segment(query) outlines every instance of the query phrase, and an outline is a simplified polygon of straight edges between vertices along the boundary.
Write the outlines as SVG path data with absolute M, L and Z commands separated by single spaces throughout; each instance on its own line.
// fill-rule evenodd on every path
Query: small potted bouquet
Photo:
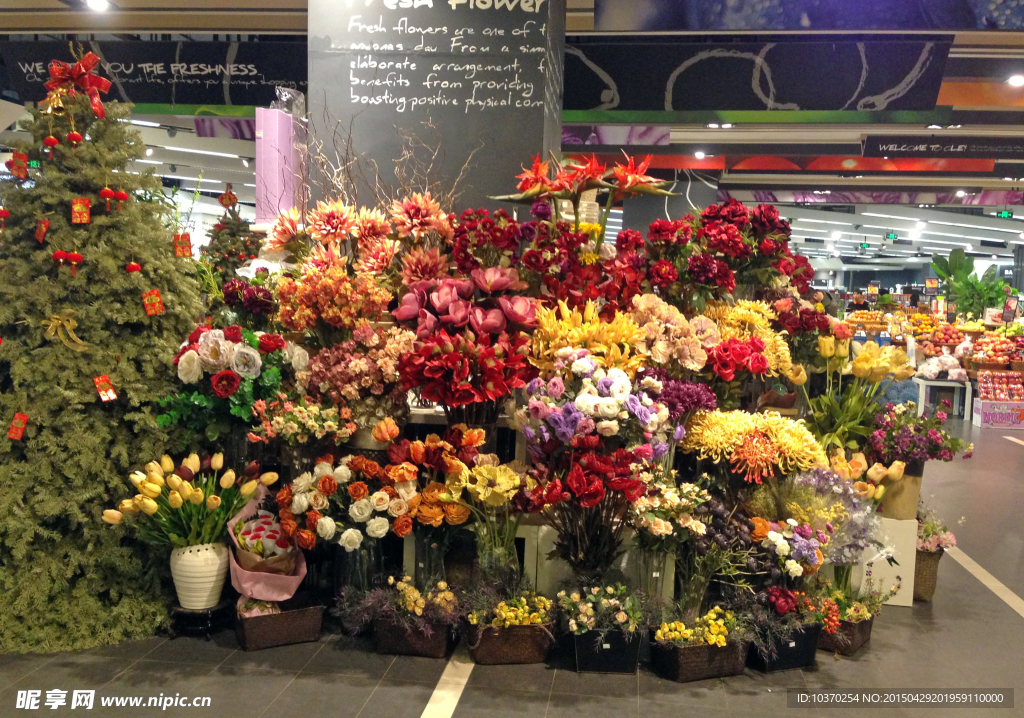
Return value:
M 640 599 L 622 583 L 601 587 L 589 587 L 570 592 L 560 591 L 557 596 L 558 606 L 565 617 L 571 634 L 577 672 L 613 673 L 634 674 L 638 667 L 641 638 L 640 626 L 645 622 Z
M 484 665 L 544 663 L 554 641 L 552 630 L 553 621 L 551 600 L 526 591 L 515 592 L 511 598 L 501 599 L 497 591 L 485 590 L 475 596 L 466 598 L 472 607 L 467 614 L 469 651 L 475 663 Z
M 835 633 L 821 632 L 817 648 L 843 655 L 854 655 L 870 638 L 874 617 L 880 612 L 881 606 L 898 592 L 901 586 L 900 578 L 886 593 L 876 588 L 871 573 L 872 563 L 868 563 L 864 581 L 858 593 L 853 595 L 851 591 L 835 590 L 829 595 L 839 607 L 839 625 Z
M 170 455 L 146 464 L 143 471 L 134 471 L 129 478 L 138 493 L 121 501 L 116 509 L 105 510 L 101 519 L 110 524 L 121 524 L 125 515 L 143 515 L 135 525 L 140 538 L 147 542 L 172 548 L 170 566 L 180 606 L 187 610 L 204 610 L 217 606 L 228 569 L 227 523 L 248 501 L 259 485 L 270 485 L 277 481 L 277 473 L 270 472 L 261 474 L 258 462 L 249 464 L 240 478 L 230 468 L 217 477 L 223 466 L 223 454 L 200 458 L 192 453 L 176 467 Z
M 821 631 L 835 633 L 839 626 L 839 607 L 833 599 L 816 596 L 808 596 L 805 592 L 792 590 L 779 585 L 773 585 L 758 593 L 751 611 L 753 622 L 752 644 L 747 662 L 750 667 L 763 672 L 772 672 L 814 666 Z
M 273 323 L 277 309 L 272 289 L 275 280 L 266 268 L 260 268 L 250 281 L 237 277 L 231 277 L 224 281 L 221 291 L 224 306 L 213 313 L 218 324 L 229 325 L 239 324 L 251 330 L 268 330 Z
M 956 546 L 956 537 L 930 508 L 920 505 L 917 512 L 918 533 L 915 569 L 914 600 L 928 602 L 932 600 L 936 586 L 938 565 L 945 550 Z
M 378 653 L 443 658 L 454 648 L 457 627 L 463 618 L 463 613 L 453 592 L 446 582 L 439 581 L 423 592 L 416 588 L 409 575 L 399 579 L 388 577 L 386 586 L 374 589 L 339 609 L 348 623 L 359 626 L 372 623 Z
M 931 460 L 951 461 L 958 452 L 964 451 L 963 459 L 969 459 L 973 453 L 973 444 L 951 436 L 942 428 L 948 417 L 945 411 L 940 410 L 931 415 L 917 416 L 916 404 L 895 405 L 885 404 L 884 411 L 875 417 L 875 429 L 870 435 L 870 445 L 879 461 L 885 463 L 900 462 L 906 465 L 901 480 L 891 480 L 885 483 L 888 487 L 880 509 L 885 518 L 904 520 L 916 518 L 925 461 Z
M 681 620 L 666 621 L 652 631 L 651 658 L 652 669 L 663 677 L 680 683 L 742 674 L 744 669 L 749 645 L 741 622 L 734 612 L 715 606 L 688 626 Z

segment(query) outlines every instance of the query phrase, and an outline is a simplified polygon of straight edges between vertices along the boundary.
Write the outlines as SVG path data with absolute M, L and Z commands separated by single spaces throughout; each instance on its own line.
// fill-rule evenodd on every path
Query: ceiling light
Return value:
M 703 160 L 706 156 L 704 152 L 702 151 L 697 151 L 693 154 L 697 160 Z
M 715 123 L 709 123 L 706 127 L 713 129 L 717 129 L 719 128 L 719 124 Z
M 923 230 L 926 226 L 926 222 L 924 221 L 918 221 L 916 224 L 916 228 L 920 230 Z
M 962 125 L 958 124 L 956 125 L 951 125 L 947 126 L 947 129 L 958 129 L 962 127 Z
M 928 129 L 942 129 L 942 125 L 932 124 L 928 126 Z
M 1024 87 L 1024 75 L 1018 75 L 1020 74 L 1011 76 L 1007 79 L 1007 83 L 1014 87 Z
M 723 123 L 721 126 L 722 129 L 731 129 L 734 125 L 730 123 Z
M 149 121 L 134 119 L 130 119 L 131 124 L 138 126 L 155 128 L 161 126 L 161 123 Z
M 88 8 L 94 11 L 99 12 L 103 12 L 109 7 L 109 3 L 105 0 L 86 0 L 86 4 Z
M 246 158 L 242 158 L 242 163 L 244 167 L 248 168 L 249 166 L 249 160 Z
M 1011 177 L 1003 177 L 1004 181 L 1013 181 L 1015 180 Z
M 153 165 L 162 165 L 163 163 L 159 161 L 139 159 L 140 160 L 135 160 L 135 162 Z
M 990 258 L 994 260 L 998 258 L 998 255 L 994 254 L 992 254 Z
M 145 154 L 148 158 L 148 156 L 152 156 L 153 152 L 153 148 L 149 147 L 145 150 Z
M 921 232 L 917 230 L 911 230 L 908 234 L 909 239 L 914 240 L 919 240 L 921 237 Z
M 966 192 L 963 190 L 957 190 L 956 192 L 956 196 L 961 198 L 965 196 L 966 196 Z
M 239 158 L 240 156 L 236 154 L 186 148 L 179 147 L 163 146 L 164 150 L 190 153 L 227 158 Z
M 841 231 L 836 230 L 831 233 L 831 237 L 836 240 L 840 239 L 842 235 Z
M 832 256 L 837 258 L 841 256 L 841 253 L 837 250 L 832 252 Z

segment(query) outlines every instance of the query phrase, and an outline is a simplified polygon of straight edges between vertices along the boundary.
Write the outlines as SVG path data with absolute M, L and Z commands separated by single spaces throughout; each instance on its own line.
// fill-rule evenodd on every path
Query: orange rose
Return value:
M 293 494 L 290 484 L 277 491 L 276 498 L 277 503 L 280 508 L 286 508 L 291 506 L 293 498 Z
M 394 487 L 390 486 L 384 486 L 381 490 L 389 496 L 393 500 L 399 498 L 398 493 Z
M 450 525 L 460 525 L 466 522 L 470 516 L 470 510 L 467 506 L 454 502 L 445 502 L 443 505 L 443 510 L 446 522 Z
M 330 454 L 326 454 L 317 458 L 315 464 L 324 463 L 329 464 L 333 466 L 334 462 L 334 457 Z
M 350 470 L 354 473 L 362 472 L 363 466 L 367 460 L 364 456 L 357 455 L 352 457 L 347 465 Z
M 316 534 L 308 530 L 302 530 L 297 532 L 296 542 L 301 548 L 309 550 L 315 546 L 316 540 Z
M 390 416 L 381 421 L 372 429 L 371 434 L 374 440 L 380 443 L 387 443 L 398 437 L 400 430 L 396 423 Z
M 294 521 L 294 513 L 288 508 L 280 508 L 278 512 L 279 522 L 289 521 Z
M 380 480 L 384 479 L 386 475 L 382 467 L 376 462 L 368 459 L 363 466 L 363 472 L 367 477 Z
M 426 446 L 431 447 L 438 446 L 444 444 L 441 439 L 439 435 L 435 434 L 429 434 L 426 438 L 425 442 Z
M 407 482 L 414 482 L 418 479 L 419 470 L 415 465 L 408 462 L 403 462 L 402 464 L 394 465 L 389 465 L 386 470 L 386 476 L 392 483 Z
M 444 511 L 440 505 L 430 504 L 424 502 L 420 505 L 416 515 L 417 520 L 422 524 L 437 527 L 442 524 L 444 517 Z
M 760 542 L 767 538 L 768 533 L 771 529 L 769 522 L 763 518 L 759 517 L 753 517 L 751 520 L 754 525 L 754 528 L 751 533 L 752 540 L 756 542 Z
M 294 536 L 298 530 L 298 526 L 295 520 L 282 520 L 280 523 L 282 532 L 285 536 L 290 538 Z
M 412 461 L 417 464 L 422 464 L 425 458 L 425 451 L 426 447 L 422 441 L 414 441 L 409 446 L 409 455 Z
M 324 475 L 319 480 L 317 486 L 318 491 L 325 496 L 329 497 L 336 493 L 338 488 L 336 480 L 334 479 L 332 475 Z
M 369 493 L 366 483 L 359 481 L 351 483 L 348 487 L 348 491 L 350 498 L 354 501 L 358 501 L 367 497 Z
M 395 519 L 392 525 L 392 530 L 394 534 L 400 538 L 403 538 L 411 533 L 413 526 L 412 518 L 408 515 L 403 515 Z
M 314 509 L 310 509 L 306 514 L 306 528 L 312 531 L 316 531 L 317 524 L 323 516 L 320 512 Z
M 439 482 L 433 482 L 425 487 L 422 492 L 423 500 L 424 504 L 439 504 L 441 500 L 441 496 L 448 492 L 446 485 Z

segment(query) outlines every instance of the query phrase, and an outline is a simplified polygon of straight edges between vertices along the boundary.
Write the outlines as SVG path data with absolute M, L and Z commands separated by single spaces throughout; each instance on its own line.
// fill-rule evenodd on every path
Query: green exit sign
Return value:
M 898 238 L 898 234 L 894 232 L 889 232 L 885 235 L 885 239 L 890 240 L 897 240 Z
M 998 218 L 1011 219 L 1014 217 L 1013 211 L 1008 210 L 997 211 L 996 215 Z
M 861 249 L 868 249 L 870 245 L 869 244 L 865 242 L 866 243 L 861 243 L 860 246 Z
M 39 161 L 35 160 L 32 160 L 28 162 L 28 166 L 34 168 L 39 168 L 41 165 Z

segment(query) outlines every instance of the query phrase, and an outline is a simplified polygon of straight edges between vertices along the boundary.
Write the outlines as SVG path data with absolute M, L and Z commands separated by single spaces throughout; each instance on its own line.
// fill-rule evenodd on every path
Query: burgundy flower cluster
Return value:
M 507 257 L 513 265 L 517 260 L 521 244 L 533 238 L 535 231 L 533 226 L 527 231 L 504 210 L 498 210 L 492 215 L 485 209 L 465 209 L 456 225 L 453 240 L 453 259 L 460 273 L 467 275 L 484 265 L 491 266 L 498 266 L 502 257 Z
M 635 477 L 631 466 L 643 461 L 634 451 L 619 449 L 612 454 L 606 455 L 585 450 L 581 453 L 577 452 L 564 481 L 556 477 L 540 483 L 531 493 L 531 506 L 534 511 L 562 502 L 574 502 L 584 509 L 599 505 L 608 492 L 621 492 L 630 503 L 636 502 L 647 490 L 647 485 Z M 599 449 L 600 440 L 597 436 L 575 437 L 574 441 L 582 445 L 594 444 L 593 449 Z M 537 470 L 545 474 L 549 469 L 543 466 Z
M 830 334 L 830 322 L 827 314 L 806 308 L 802 308 L 796 311 L 779 312 L 777 322 L 780 327 L 788 331 L 791 336 L 817 331 L 823 334 Z

